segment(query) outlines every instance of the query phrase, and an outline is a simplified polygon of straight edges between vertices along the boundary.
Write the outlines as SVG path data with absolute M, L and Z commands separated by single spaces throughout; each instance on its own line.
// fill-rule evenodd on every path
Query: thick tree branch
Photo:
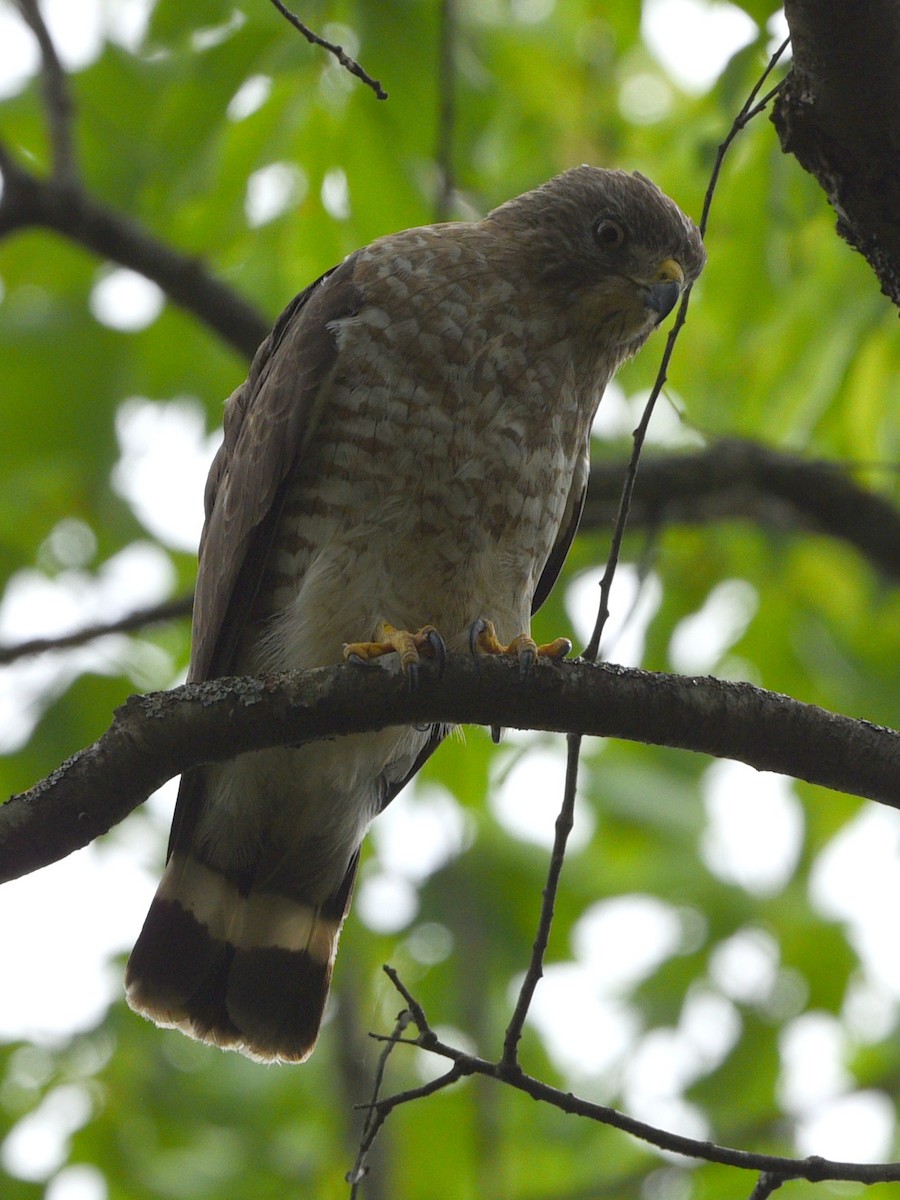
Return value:
M 228 759 L 248 750 L 383 728 L 391 724 L 440 722 L 504 726 L 623 738 L 724 757 L 900 807 L 900 734 L 742 683 L 652 673 L 609 665 L 540 663 L 531 676 L 522 678 L 516 666 L 504 660 L 451 657 L 443 674 L 426 668 L 414 694 L 391 672 L 342 666 L 259 679 L 222 679 L 132 698 L 116 714 L 113 725 L 95 744 L 73 757 L 35 787 L 0 808 L 0 881 L 22 875 L 60 858 L 111 828 L 165 781 L 193 764 Z
M 7 146 L 0 143 L 0 174 L 3 188 L 0 197 L 0 237 L 34 226 L 50 229 L 105 258 L 130 268 L 156 283 L 172 301 L 198 318 L 249 359 L 270 330 L 270 322 L 237 293 L 213 277 L 201 261 L 174 250 L 131 219 L 106 207 L 88 193 L 78 179 L 73 133 L 73 105 L 67 79 L 36 0 L 16 0 L 23 18 L 38 40 L 42 58 L 42 86 L 51 146 L 51 176 L 43 180 L 20 164 Z
M 887 295 L 900 306 L 900 107 L 900 7 L 895 0 L 872 0 L 862 5 L 853 0 L 785 0 L 785 13 L 791 33 L 794 63 L 786 85 L 772 115 L 784 150 L 794 154 L 803 167 L 818 180 L 838 216 L 837 231 L 869 261 Z
M 0 201 L 0 237 L 27 227 L 41 227 L 53 230 L 101 256 L 129 268 L 155 282 L 172 301 L 201 320 L 243 355 L 250 358 L 269 331 L 270 322 L 242 297 L 214 277 L 199 259 L 186 256 L 158 239 L 134 221 L 104 206 L 81 188 L 53 179 L 40 179 L 20 165 L 5 147 L 0 146 L 0 171 L 4 187 Z
M 848 541 L 888 578 L 900 579 L 900 513 L 889 501 L 857 484 L 842 466 L 825 461 L 811 461 L 740 439 L 724 439 L 697 453 L 643 456 L 628 518 L 631 526 L 653 527 L 673 523 L 696 524 L 732 518 L 753 520 L 763 526 L 781 529 L 802 528 Z M 593 465 L 581 529 L 608 528 L 615 518 L 625 468 L 619 462 Z
M 763 527 L 788 530 L 803 529 L 847 540 L 889 579 L 900 579 L 900 513 L 889 501 L 855 483 L 841 466 L 825 461 L 808 461 L 749 441 L 725 439 L 696 454 L 643 455 L 631 504 L 629 527 L 655 529 L 667 524 L 702 524 L 734 518 L 752 521 Z M 133 632 L 152 625 L 191 615 L 190 596 L 137 610 L 109 623 L 99 623 L 65 634 L 0 647 L 0 666 L 37 654 L 69 649 L 112 633 Z M 616 517 L 626 464 L 611 462 L 594 464 L 580 531 L 609 530 Z

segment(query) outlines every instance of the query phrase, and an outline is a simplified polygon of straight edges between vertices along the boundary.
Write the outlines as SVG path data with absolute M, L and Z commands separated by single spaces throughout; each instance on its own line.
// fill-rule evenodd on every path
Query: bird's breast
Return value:
M 290 483 L 262 592 L 273 620 L 266 646 L 276 646 L 277 665 L 309 666 L 336 660 L 343 642 L 368 638 L 380 618 L 408 628 L 434 622 L 452 645 L 464 645 L 469 624 L 478 616 L 492 616 L 503 638 L 528 628 L 533 591 L 556 537 L 593 411 L 576 379 L 565 345 L 541 343 L 539 321 L 530 326 L 503 288 L 492 299 L 471 283 L 443 284 L 437 296 L 417 290 L 419 277 L 392 277 L 370 302 L 336 331 L 340 354 L 319 406 L 318 424 Z

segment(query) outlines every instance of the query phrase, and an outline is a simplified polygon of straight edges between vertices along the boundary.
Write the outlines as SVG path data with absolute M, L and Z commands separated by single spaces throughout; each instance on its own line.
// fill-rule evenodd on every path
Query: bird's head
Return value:
M 640 174 L 580 165 L 493 210 L 484 223 L 511 240 L 525 276 L 568 325 L 596 349 L 613 352 L 620 362 L 635 353 L 653 330 L 673 309 L 685 287 L 699 276 L 706 258 L 699 230 L 659 188 Z

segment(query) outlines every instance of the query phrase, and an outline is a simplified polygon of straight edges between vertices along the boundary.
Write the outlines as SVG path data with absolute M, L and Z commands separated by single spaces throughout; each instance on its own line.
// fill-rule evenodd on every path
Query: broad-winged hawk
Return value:
M 479 222 L 439 224 L 382 237 L 309 286 L 284 311 L 225 410 L 225 438 L 209 476 L 194 617 L 190 680 L 339 663 L 345 646 L 364 659 L 396 645 L 407 662 L 441 643 L 422 628 L 434 626 L 450 652 L 476 645 L 531 654 L 530 617 L 549 592 L 575 533 L 585 492 L 591 424 L 604 389 L 619 365 L 637 351 L 704 264 L 699 230 L 650 181 L 640 175 L 582 165 L 502 205 Z M 333 741 L 259 752 L 189 771 L 182 777 L 165 874 L 127 968 L 128 1002 L 158 1023 L 263 1060 L 303 1060 L 315 1043 L 365 830 L 435 748 L 445 730 L 398 727 Z

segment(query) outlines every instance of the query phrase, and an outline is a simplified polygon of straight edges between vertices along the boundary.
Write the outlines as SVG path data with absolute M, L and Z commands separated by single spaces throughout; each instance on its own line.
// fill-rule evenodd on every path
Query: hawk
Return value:
M 705 264 L 699 229 L 654 184 L 640 174 L 581 165 L 500 206 L 479 222 L 435 224 L 386 236 L 359 250 L 299 294 L 282 314 L 225 409 L 224 439 L 207 481 L 189 679 L 196 681 L 374 659 L 414 675 L 418 656 L 462 650 L 515 654 L 526 667 L 536 653 L 559 657 L 568 643 L 534 647 L 529 620 L 554 583 L 578 525 L 588 476 L 590 428 L 603 391 L 619 365 L 636 353 Z M 260 1060 L 302 1061 L 314 1048 L 366 829 L 437 747 L 446 728 L 394 727 L 326 742 L 265 750 L 187 771 L 181 781 L 165 872 L 126 970 L 127 997 L 133 1008 L 159 1024 Z

